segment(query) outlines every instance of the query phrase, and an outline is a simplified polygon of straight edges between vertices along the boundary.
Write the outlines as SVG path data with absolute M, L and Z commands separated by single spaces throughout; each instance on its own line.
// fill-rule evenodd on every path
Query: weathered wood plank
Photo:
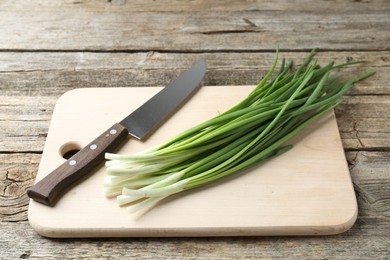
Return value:
M 348 96 L 344 98 L 344 102 L 336 108 L 336 116 L 344 146 L 347 149 L 361 149 L 366 150 L 389 149 L 390 145 L 390 99 L 388 95 L 379 96 Z
M 26 190 L 34 183 L 37 172 L 39 161 L 41 156 L 38 154 L 31 154 L 27 153 L 23 154 L 0 154 L 0 162 L 1 160 L 0 169 L 0 223 L 8 221 L 14 222 L 27 220 L 27 208 L 29 201 L 29 199 L 26 194 Z
M 144 86 L 162 86 L 166 84 L 182 71 L 186 69 L 193 63 L 202 58 L 206 60 L 208 67 L 207 73 L 203 85 L 255 85 L 260 79 L 271 67 L 275 56 L 274 52 L 266 53 L 207 53 L 195 54 L 150 52 L 142 53 L 106 53 L 84 52 L 68 53 L 44 52 L 32 53 L 0 52 L 0 90 L 3 95 L 22 95 L 59 96 L 70 89 L 86 87 L 121 87 Z M 390 75 L 388 71 L 390 64 L 390 52 L 319 52 L 315 55 L 323 66 L 332 60 L 341 63 L 352 60 L 361 60 L 366 62 L 341 71 L 352 77 L 368 71 L 375 71 L 376 75 L 367 80 L 356 85 L 350 93 L 354 95 L 369 94 L 390 94 Z M 308 53 L 284 52 L 282 48 L 281 58 L 292 59 L 298 65 Z
M 84 258 L 117 259 L 129 258 L 146 259 L 261 259 L 277 258 L 287 259 L 388 259 L 390 255 L 389 249 L 390 243 L 387 231 L 390 227 L 389 222 L 379 218 L 360 218 L 353 228 L 345 234 L 326 237 L 269 237 L 265 239 L 260 237 L 203 238 L 167 238 L 161 239 L 155 238 L 135 239 L 45 239 L 34 233 L 27 222 L 15 223 L 0 223 L 0 227 L 2 231 L 2 238 L 0 245 L 8 250 L 0 250 L 0 258 L 14 259 L 21 258 L 56 258 L 77 259 Z
M 308 11 L 297 11 L 286 9 L 282 12 L 275 10 L 263 11 L 261 6 L 249 8 L 251 11 L 214 11 L 190 12 L 186 11 L 157 13 L 129 11 L 120 7 L 114 9 L 96 8 L 92 5 L 81 5 L 76 8 L 63 8 L 56 6 L 37 4 L 34 15 L 30 15 L 31 9 L 22 5 L 20 8 L 0 8 L 0 38 L 5 40 L 0 42 L 0 50 L 85 50 L 116 51 L 120 50 L 133 51 L 178 51 L 183 52 L 216 51 L 256 51 L 273 50 L 277 44 L 289 50 L 306 50 L 315 47 L 326 50 L 389 50 L 390 35 L 388 34 L 390 19 L 389 12 L 390 6 L 384 4 L 382 9 L 376 10 L 367 9 L 358 11 L 352 10 L 348 12 L 336 8 L 331 10 L 318 12 Z
M 38 98 L 34 97 L 0 96 L 0 139 L 1 141 L 0 152 L 34 152 L 38 153 L 42 152 L 50 121 L 56 99 L 52 97 L 42 97 Z
M 146 0 L 133 0 L 130 2 L 122 0 L 110 0 L 106 1 L 94 0 L 81 0 L 75 1 L 71 0 L 63 1 L 47 1 L 43 0 L 25 1 L 21 2 L 9 0 L 2 0 L 1 7 L 16 10 L 30 10 L 35 11 L 59 9 L 72 10 L 76 10 L 82 8 L 99 12 L 166 12 L 190 12 L 211 11 L 215 12 L 224 11 L 311 11 L 315 10 L 344 12 L 355 11 L 363 12 L 367 10 L 382 10 L 388 7 L 385 1 L 381 0 L 359 1 L 351 0 L 347 1 L 327 0 L 316 1 L 306 0 L 294 0 L 286 1 L 280 0 L 276 1 L 258 0 L 245 1 L 225 0 L 204 1 L 204 0 L 187 1 L 173 0 L 166 1 Z
M 114 70 L 137 69 L 151 70 L 174 69 L 182 69 L 187 67 L 193 62 L 201 58 L 206 60 L 208 64 L 208 69 L 251 69 L 268 70 L 273 65 L 276 50 L 276 46 L 268 52 L 219 52 L 215 53 L 211 52 L 193 53 L 168 53 L 151 51 L 147 52 L 51 52 L 5 52 L 7 51 L 0 52 L 0 73 L 13 72 L 31 72 L 38 71 L 47 72 L 61 70 L 77 71 L 91 69 L 97 70 L 108 69 Z M 363 64 L 352 66 L 355 68 L 372 70 L 390 67 L 390 51 L 324 51 L 318 50 L 314 56 L 319 59 L 320 66 L 332 61 L 339 63 L 343 63 L 349 61 L 363 61 Z M 309 51 L 303 52 L 294 52 L 280 47 L 280 59 L 292 60 L 299 65 L 314 46 Z
M 366 215 L 375 216 L 390 217 L 390 178 L 389 174 L 390 164 L 390 152 L 376 152 L 358 151 L 356 152 L 351 152 L 347 153 L 347 156 L 350 167 L 351 174 L 359 202 L 360 216 L 368 216 Z
M 388 150 L 390 145 L 389 140 L 390 127 L 389 124 L 389 118 L 387 115 L 383 118 L 357 118 L 353 117 L 349 118 L 345 117 L 337 118 L 338 125 L 340 133 L 342 138 L 343 144 L 345 149 L 350 150 Z M 383 109 L 379 105 L 374 105 L 371 110 L 376 108 Z M 339 107 L 336 111 L 338 115 L 342 113 Z M 358 111 L 362 111 L 364 109 L 358 109 Z M 382 112 L 387 112 L 384 110 L 382 110 Z M 340 105 L 343 107 L 343 104 Z

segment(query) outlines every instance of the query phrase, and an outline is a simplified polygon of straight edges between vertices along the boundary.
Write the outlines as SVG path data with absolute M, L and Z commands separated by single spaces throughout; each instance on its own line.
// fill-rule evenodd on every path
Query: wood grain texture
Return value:
M 39 98 L 30 96 L 2 96 L 0 98 L 0 124 L 1 134 L 0 132 L 1 142 L 0 151 L 3 153 L 39 153 L 42 151 L 54 105 L 56 100 L 51 97 L 47 97 L 39 96 Z
M 0 170 L 0 223 L 5 222 L 15 222 L 27 220 L 27 208 L 29 201 L 29 199 L 26 194 L 27 188 L 33 184 L 36 176 L 41 155 L 28 153 L 16 153 L 8 154 L 0 153 L 0 163 L 1 161 Z
M 74 7 L 70 5 L 45 5 L 41 3 L 29 3 L 17 5 L 7 2 L 0 6 L 2 21 L 0 28 L 0 37 L 8 40 L 0 42 L 0 49 L 21 51 L 26 50 L 42 50 L 143 51 L 173 51 L 188 52 L 211 51 L 250 51 L 273 50 L 277 44 L 286 49 L 293 50 L 310 49 L 314 46 L 325 50 L 389 50 L 388 26 L 390 19 L 388 15 L 389 7 L 385 4 L 379 4 L 383 9 L 360 8 L 348 11 L 337 7 L 337 2 L 330 10 L 322 9 L 300 10 L 300 11 L 284 8 L 280 5 L 281 10 L 263 10 L 263 3 L 246 3 L 234 11 L 209 11 L 215 5 L 200 1 L 184 10 L 165 12 L 161 15 L 152 11 L 155 4 L 151 3 L 149 9 L 135 11 L 122 6 L 113 7 L 109 1 L 96 7 L 92 4 L 80 4 Z M 187 11 L 200 5 L 199 12 Z M 34 10 L 34 15 L 26 15 Z M 124 6 L 132 4 L 124 2 Z M 221 1 L 216 6 L 222 6 Z M 9 4 L 13 8 L 6 8 Z
M 362 217 L 349 232 L 342 235 L 321 237 L 271 237 L 267 238 L 247 237 L 213 238 L 169 238 L 159 239 L 155 238 L 127 239 L 44 239 L 31 230 L 27 222 L 13 223 L 0 223 L 0 227 L 2 231 L 2 238 L 0 245 L 8 251 L 0 250 L 0 257 L 9 258 L 49 258 L 53 257 L 71 259 L 89 258 L 110 259 L 136 258 L 143 259 L 270 259 L 387 259 L 389 255 L 388 249 L 390 245 L 387 231 L 390 227 L 389 223 L 378 217 Z
M 97 12 L 155 12 L 159 13 L 170 12 L 194 12 L 209 11 L 216 12 L 223 11 L 227 12 L 238 11 L 311 11 L 316 10 L 346 12 L 352 11 L 355 12 L 363 12 L 367 10 L 382 10 L 388 8 L 386 0 L 369 0 L 363 1 L 349 0 L 345 1 L 333 0 L 323 0 L 314 2 L 310 0 L 292 0 L 287 2 L 282 0 L 271 1 L 263 0 L 255 0 L 238 2 L 234 0 L 219 0 L 209 1 L 201 0 L 188 2 L 177 0 L 165 0 L 161 1 L 151 0 L 132 0 L 130 4 L 124 0 L 111 0 L 107 1 L 93 0 L 84 0 L 74 1 L 70 0 L 62 1 L 52 1 L 48 2 L 43 0 L 26 1 L 22 3 L 10 0 L 2 0 L 2 7 L 17 10 L 51 10 L 58 8 L 73 10 L 78 10 L 82 8 L 93 10 Z
M 168 1 L 138 0 L 47 1 L 43 0 L 17 1 L 5 0 L 0 2 L 0 99 L 0 230 L 0 258 L 8 259 L 23 258 L 119 258 L 128 257 L 150 259 L 256 259 L 267 258 L 324 259 L 390 259 L 389 246 L 389 167 L 390 157 L 388 117 L 386 111 L 390 91 L 388 67 L 390 58 L 389 49 L 389 2 L 380 0 L 348 1 L 240 1 L 226 0 L 208 1 L 198 0 L 189 2 L 172 0 Z M 369 60 L 361 69 L 375 70 L 378 74 L 358 86 L 349 94 L 361 97 L 345 102 L 336 112 L 359 204 L 359 214 L 357 222 L 349 232 L 335 237 L 306 238 L 302 237 L 284 238 L 143 239 L 59 240 L 43 239 L 33 232 L 26 221 L 28 200 L 25 191 L 34 182 L 54 105 L 60 95 L 69 90 L 80 87 L 98 87 L 161 86 L 174 77 L 184 68 L 199 58 L 205 58 L 211 67 L 205 81 L 209 85 L 248 85 L 259 79 L 270 66 L 276 45 L 283 35 L 281 46 L 289 57 L 304 57 L 302 51 L 317 47 L 321 47 L 321 60 L 339 59 L 343 61 L 351 58 Z M 157 18 L 161 19 L 161 25 L 155 26 Z M 138 34 L 128 33 L 130 28 Z
M 388 152 L 375 152 L 359 151 L 357 152 L 349 153 L 348 156 L 351 166 L 350 168 L 352 177 L 354 181 L 355 191 L 357 192 L 360 203 L 361 216 L 374 215 L 387 219 L 390 215 L 390 180 L 389 171 L 390 167 L 389 154 Z
M 275 49 L 270 52 L 240 53 L 228 52 L 191 54 L 183 53 L 164 53 L 158 52 L 116 53 L 76 52 L 67 53 L 59 52 L 0 52 L 0 58 L 3 62 L 0 66 L 0 90 L 3 95 L 22 96 L 53 96 L 57 98 L 62 94 L 74 88 L 103 87 L 164 86 L 199 59 L 206 59 L 208 67 L 203 84 L 217 86 L 236 85 L 255 85 L 270 68 L 275 58 Z M 353 52 L 319 52 L 315 55 L 323 66 L 332 61 L 339 63 L 350 61 L 364 61 L 364 63 L 342 70 L 342 73 L 351 78 L 365 72 L 375 71 L 376 75 L 365 81 L 357 83 L 349 94 L 354 95 L 390 95 L 389 81 L 390 51 L 366 52 Z M 287 52 L 282 49 L 281 58 L 292 59 L 298 66 L 309 52 Z

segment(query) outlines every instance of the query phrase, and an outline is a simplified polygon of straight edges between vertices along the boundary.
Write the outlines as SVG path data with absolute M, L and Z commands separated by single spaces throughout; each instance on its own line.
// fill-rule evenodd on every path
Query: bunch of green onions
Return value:
M 341 102 L 341 97 L 357 82 L 374 74 L 367 73 L 352 79 L 342 81 L 339 77 L 329 76 L 332 70 L 352 65 L 360 62 L 352 62 L 336 65 L 332 62 L 322 67 L 318 65 L 317 60 L 313 61 L 314 49 L 307 57 L 301 66 L 294 70 L 292 61 L 286 63 L 284 59 L 276 76 L 270 79 L 277 67 L 279 52 L 277 49 L 273 66 L 250 94 L 238 104 L 225 112 L 180 134 L 160 145 L 131 155 L 126 155 L 106 153 L 106 159 L 107 175 L 104 182 L 107 197 L 117 196 L 118 203 L 122 206 L 126 205 L 131 213 L 151 205 L 173 194 L 198 187 L 217 180 L 231 174 L 253 167 L 273 158 L 289 150 L 292 146 L 283 144 L 312 121 L 329 112 Z

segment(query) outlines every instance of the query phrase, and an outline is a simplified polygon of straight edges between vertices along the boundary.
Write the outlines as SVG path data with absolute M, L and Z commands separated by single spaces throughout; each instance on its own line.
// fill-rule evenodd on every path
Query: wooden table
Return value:
M 72 258 L 211 259 L 303 258 L 308 259 L 390 259 L 390 254 L 390 14 L 390 3 L 386 1 L 259 1 L 158 1 L 154 0 L 62 1 L 16 1 L 2 0 L 0 4 L 0 228 L 0 259 L 35 258 Z M 106 87 L 163 86 L 196 60 L 203 58 L 209 63 L 204 85 L 254 85 L 270 67 L 278 43 L 284 57 L 301 61 L 314 46 L 319 50 L 317 55 L 322 63 L 332 60 L 339 62 L 364 59 L 364 64 L 347 70 L 352 76 L 364 71 L 377 71 L 375 76 L 356 85 L 336 110 L 336 114 L 358 201 L 359 213 L 357 223 L 348 232 L 335 236 L 301 237 L 269 237 L 94 239 L 47 239 L 36 234 L 30 227 L 27 217 L 28 198 L 25 192 L 34 182 L 54 106 L 58 98 L 67 91 L 75 88 Z

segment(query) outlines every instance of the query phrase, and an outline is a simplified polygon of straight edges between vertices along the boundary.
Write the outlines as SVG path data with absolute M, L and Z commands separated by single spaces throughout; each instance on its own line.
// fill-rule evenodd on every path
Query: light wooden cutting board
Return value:
M 270 162 L 251 170 L 225 179 L 211 185 L 168 198 L 153 208 L 130 215 L 124 207 L 118 207 L 115 198 L 106 198 L 103 193 L 103 180 L 106 173 L 103 164 L 95 170 L 91 176 L 73 188 L 53 207 L 44 206 L 34 201 L 30 202 L 28 215 L 31 226 L 41 235 L 51 237 L 154 237 L 177 236 L 251 236 L 280 235 L 320 235 L 341 233 L 349 229 L 355 222 L 357 215 L 357 204 L 334 114 L 330 114 L 307 127 L 289 143 L 295 144 L 293 149 Z M 64 161 L 60 154 L 71 148 L 84 146 L 103 131 L 139 106 L 162 88 L 100 88 L 78 89 L 65 93 L 58 101 L 55 108 L 37 176 L 37 182 Z M 160 127 L 147 141 L 143 142 L 130 138 L 117 152 L 130 153 L 153 146 L 188 128 L 215 116 L 231 107 L 247 96 L 253 86 L 227 86 L 225 87 L 203 87 L 173 116 Z

